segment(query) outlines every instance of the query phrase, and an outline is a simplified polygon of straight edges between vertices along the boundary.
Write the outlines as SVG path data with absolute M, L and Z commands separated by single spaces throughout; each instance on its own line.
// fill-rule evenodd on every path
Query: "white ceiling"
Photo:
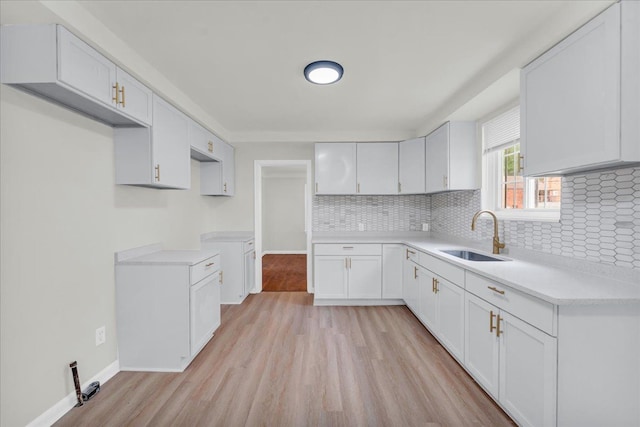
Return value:
M 213 129 L 233 142 L 285 141 L 399 140 L 425 133 L 450 117 L 475 119 L 517 95 L 517 68 L 522 66 L 607 6 L 611 1 L 185 1 L 135 1 L 83 1 L 77 2 L 213 118 L 222 129 Z M 336 60 L 346 69 L 343 79 L 335 85 L 319 86 L 307 83 L 301 72 L 308 63 L 320 59 Z M 505 75 L 505 81 L 472 101 L 486 88 Z M 22 15 L 14 9 L 11 19 L 20 20 Z

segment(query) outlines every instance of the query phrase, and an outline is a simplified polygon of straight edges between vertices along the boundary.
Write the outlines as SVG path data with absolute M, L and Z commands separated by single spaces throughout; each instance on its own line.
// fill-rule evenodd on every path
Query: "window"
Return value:
M 483 183 L 482 200 L 483 208 L 494 210 L 499 217 L 510 219 L 539 220 L 558 220 L 561 200 L 561 177 L 552 177 L 530 178 L 523 176 L 522 161 L 520 150 L 520 122 L 519 107 L 515 107 L 482 124 L 481 129 L 483 145 Z

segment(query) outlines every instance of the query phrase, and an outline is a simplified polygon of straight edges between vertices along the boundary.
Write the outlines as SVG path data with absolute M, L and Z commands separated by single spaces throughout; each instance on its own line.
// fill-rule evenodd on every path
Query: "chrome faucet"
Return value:
M 501 248 L 505 248 L 505 243 L 500 242 L 498 232 L 498 220 L 496 216 L 492 211 L 488 210 L 482 210 L 475 213 L 473 217 L 471 226 L 471 230 L 474 232 L 477 219 L 482 213 L 487 213 L 493 217 L 494 225 L 493 248 L 493 254 L 499 254 Z

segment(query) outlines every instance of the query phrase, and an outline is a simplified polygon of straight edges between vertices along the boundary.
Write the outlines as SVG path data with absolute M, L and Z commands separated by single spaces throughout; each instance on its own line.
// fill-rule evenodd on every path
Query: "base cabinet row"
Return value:
M 403 245 L 395 244 L 315 244 L 314 249 L 314 272 L 315 300 L 385 300 L 402 300 L 402 293 Z
M 434 258 L 419 252 L 415 258 L 408 251 L 405 261 L 403 291 L 407 305 L 424 325 L 465 368 L 486 391 L 507 410 L 517 423 L 524 426 L 547 426 L 556 425 L 557 339 L 464 289 L 465 283 L 457 284 L 441 275 L 452 276 L 452 265 L 444 271 L 433 272 L 418 263 Z M 460 270 L 454 277 L 465 277 Z

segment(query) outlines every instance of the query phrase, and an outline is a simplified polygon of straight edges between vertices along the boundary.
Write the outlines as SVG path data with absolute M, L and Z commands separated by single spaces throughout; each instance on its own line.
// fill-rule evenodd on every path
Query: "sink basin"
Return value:
M 504 259 L 498 258 L 475 252 L 466 250 L 442 250 L 440 251 L 448 254 L 465 260 L 474 261 L 505 261 Z

